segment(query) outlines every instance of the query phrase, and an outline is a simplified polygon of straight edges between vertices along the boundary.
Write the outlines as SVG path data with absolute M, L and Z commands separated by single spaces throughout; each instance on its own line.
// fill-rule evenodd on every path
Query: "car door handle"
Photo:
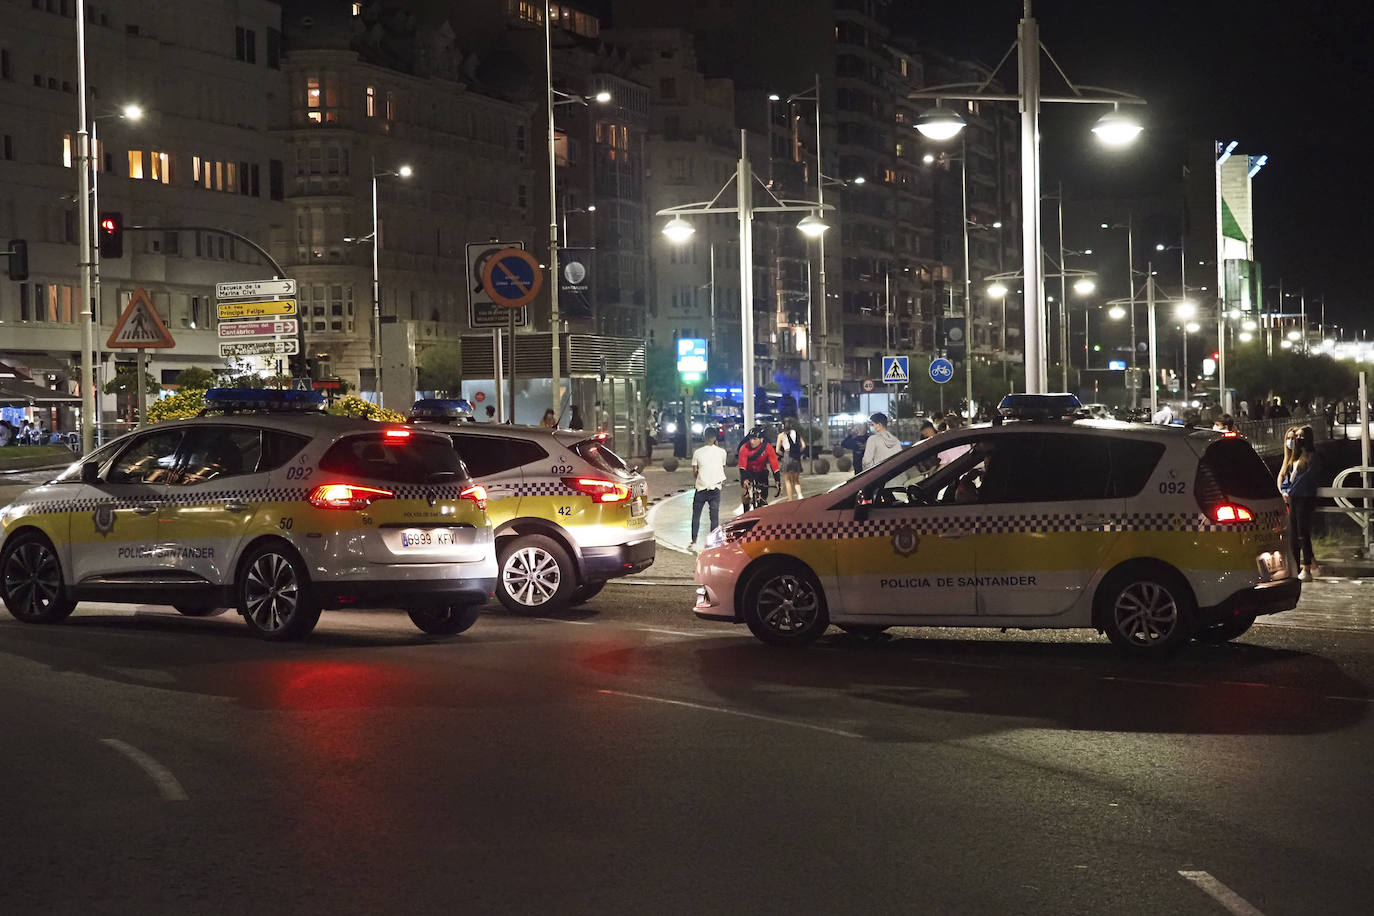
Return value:
M 157 505 L 141 504 L 134 507 L 133 511 L 137 514 L 145 516 L 155 514 L 158 510 Z
M 967 528 L 959 527 L 942 530 L 937 536 L 943 539 L 960 539 L 966 537 L 970 532 Z
M 239 513 L 246 511 L 251 508 L 249 504 L 238 501 L 232 501 L 225 504 L 225 508 L 230 512 Z

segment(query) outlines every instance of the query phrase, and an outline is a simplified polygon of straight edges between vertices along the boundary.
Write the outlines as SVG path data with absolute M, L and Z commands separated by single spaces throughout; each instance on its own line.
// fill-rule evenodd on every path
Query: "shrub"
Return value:
M 169 420 L 188 419 L 198 416 L 205 406 L 204 399 L 206 388 L 185 388 L 167 397 L 149 403 L 147 409 L 147 423 L 151 424 Z
M 405 416 L 395 411 L 378 406 L 356 395 L 347 395 L 341 398 L 336 399 L 327 412 L 333 415 L 355 417 L 385 422 L 397 423 L 405 421 Z

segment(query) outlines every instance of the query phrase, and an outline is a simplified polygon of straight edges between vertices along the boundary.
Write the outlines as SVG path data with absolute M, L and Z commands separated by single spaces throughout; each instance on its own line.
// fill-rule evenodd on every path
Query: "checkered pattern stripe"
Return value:
M 1094 517 L 1090 515 L 1065 513 L 985 515 L 976 518 L 927 515 L 911 518 L 883 518 L 844 522 L 783 522 L 758 524 L 740 539 L 747 542 L 826 539 L 837 540 L 892 537 L 900 530 L 909 530 L 919 536 L 936 536 L 963 531 L 985 534 L 1084 532 L 1253 532 L 1270 530 L 1282 524 L 1283 512 L 1259 513 L 1254 522 L 1226 525 L 1215 523 L 1201 513 L 1135 513 Z
M 157 494 L 134 498 L 89 497 L 85 498 L 44 501 L 26 504 L 23 508 L 23 514 L 37 515 L 90 512 L 102 506 L 116 510 L 129 509 L 155 501 L 162 506 L 183 507 L 207 505 L 234 500 L 249 502 L 286 502 L 306 499 L 309 491 L 299 488 L 282 487 L 227 490 L 210 492 L 180 492 L 174 487 Z
M 515 485 L 511 486 L 517 496 L 576 496 L 581 494 L 558 481 L 540 481 Z
M 432 497 L 437 500 L 447 500 L 458 499 L 463 488 L 455 485 L 399 485 L 391 488 L 396 499 L 407 500 L 427 500 Z

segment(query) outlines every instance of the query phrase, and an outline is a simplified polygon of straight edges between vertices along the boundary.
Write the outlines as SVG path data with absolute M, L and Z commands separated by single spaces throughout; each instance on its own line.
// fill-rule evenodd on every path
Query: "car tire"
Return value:
M 1195 602 L 1181 575 L 1153 564 L 1122 568 L 1111 574 L 1099 588 L 1100 611 L 1099 624 L 1112 642 L 1128 654 L 1141 657 L 1160 657 L 1171 654 L 1186 645 L 1194 632 Z
M 412 608 L 407 611 L 408 615 L 417 628 L 429 635 L 448 636 L 459 634 L 469 629 L 474 625 L 481 613 L 481 604 L 455 604 Z
M 574 606 L 582 604 L 588 601 L 600 593 L 604 587 L 606 583 L 604 582 L 594 582 L 579 584 L 574 590 L 569 601 L 569 606 Z
M 270 641 L 285 641 L 301 638 L 309 634 L 317 623 L 321 612 L 302 562 L 290 548 L 279 542 L 268 541 L 252 549 L 242 562 L 235 587 L 239 611 L 255 634 Z
M 37 533 L 24 533 L 10 540 L 0 555 L 0 594 L 6 607 L 15 618 L 26 623 L 55 623 L 69 617 L 77 603 L 70 595 L 63 580 L 61 565 L 56 550 L 46 537 Z
M 228 607 L 199 606 L 180 604 L 172 605 L 178 613 L 184 616 L 196 618 L 205 618 L 219 616 L 227 611 Z
M 791 647 L 806 645 L 818 638 L 830 624 L 821 585 L 809 569 L 799 563 L 783 561 L 767 563 L 750 574 L 742 591 L 742 615 L 751 632 L 761 641 L 769 645 Z
M 555 539 L 542 535 L 525 535 L 511 539 L 499 548 L 496 594 L 501 603 L 511 612 L 520 614 L 555 613 L 567 608 L 576 587 L 576 569 L 566 550 Z
M 1250 629 L 1256 619 L 1254 615 L 1242 615 L 1231 620 L 1202 627 L 1193 635 L 1196 640 L 1205 643 L 1220 643 L 1232 640 L 1242 635 Z

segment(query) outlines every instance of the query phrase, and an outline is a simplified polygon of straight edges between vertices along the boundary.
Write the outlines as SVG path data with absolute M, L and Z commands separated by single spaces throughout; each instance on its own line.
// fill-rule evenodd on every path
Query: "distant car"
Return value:
M 1113 409 L 1107 405 L 1102 403 L 1091 403 L 1083 405 L 1080 409 L 1080 416 L 1093 419 L 1113 419 Z
M 314 628 L 323 609 L 373 607 L 402 608 L 425 633 L 452 635 L 470 628 L 495 587 L 497 566 L 484 489 L 474 481 L 445 436 L 404 426 L 326 415 L 318 410 L 318 394 L 211 388 L 206 401 L 223 414 L 156 424 L 118 438 L 68 468 L 51 482 L 24 492 L 0 512 L 0 595 L 11 614 L 28 623 L 55 623 L 70 615 L 79 600 L 168 604 L 187 617 L 211 616 L 234 606 L 256 634 L 271 641 L 303 637 Z
M 654 533 L 647 520 L 647 483 L 596 435 L 584 432 L 496 424 L 442 423 L 444 416 L 425 417 L 425 411 L 413 411 L 418 427 L 448 432 L 453 445 L 487 495 L 487 510 L 494 526 L 499 573 L 495 595 L 507 609 L 520 613 L 553 613 L 588 600 L 601 591 L 607 581 L 641 571 L 654 563 L 656 548 Z

